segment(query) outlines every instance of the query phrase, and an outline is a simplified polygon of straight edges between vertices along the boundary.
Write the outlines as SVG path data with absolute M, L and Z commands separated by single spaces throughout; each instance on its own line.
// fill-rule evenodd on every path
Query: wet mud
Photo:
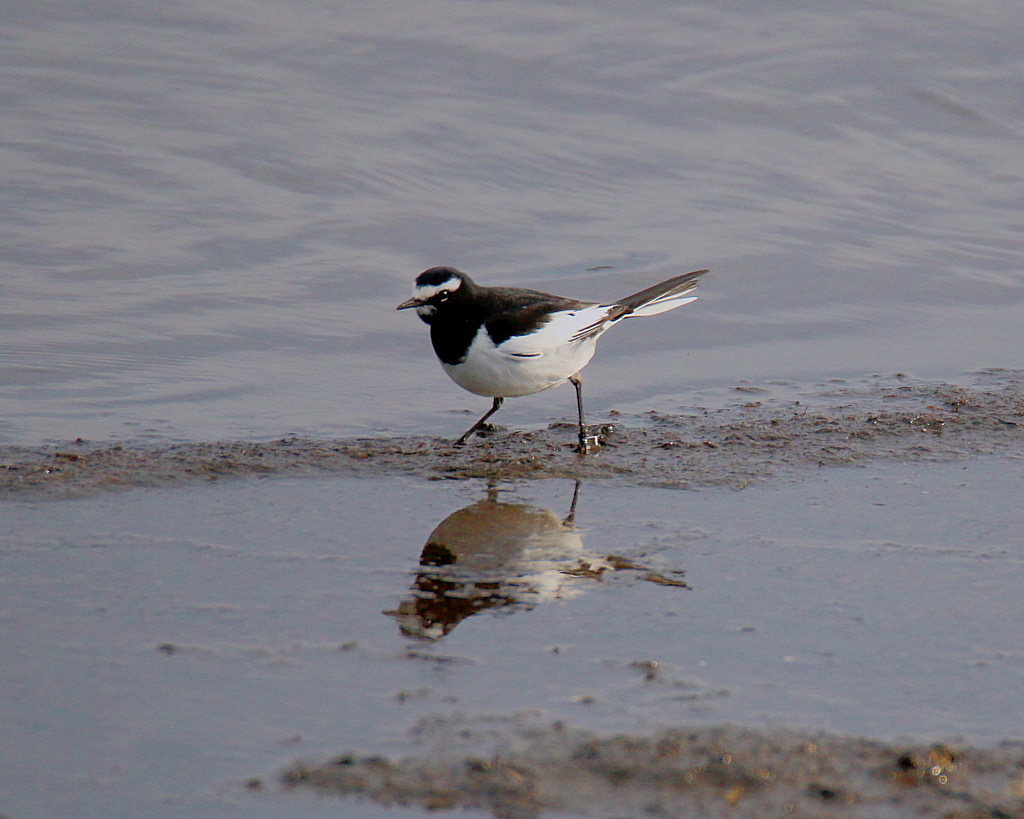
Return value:
M 837 381 L 800 391 L 799 398 L 773 399 L 768 389 L 744 384 L 735 388 L 736 400 L 728 405 L 622 416 L 612 409 L 600 429 L 603 448 L 589 457 L 574 454 L 574 427 L 561 421 L 537 432 L 500 428 L 456 448 L 449 439 L 417 437 L 328 440 L 289 438 L 265 442 L 184 443 L 170 446 L 119 444 L 94 445 L 80 439 L 58 447 L 0 447 L 0 492 L 9 495 L 73 496 L 114 489 L 287 473 L 406 474 L 437 479 L 498 479 L 563 478 L 617 480 L 634 485 L 685 488 L 720 485 L 739 488 L 767 477 L 817 466 L 862 463 L 877 459 L 936 460 L 1005 451 L 1024 442 L 1024 371 L 990 370 L 972 375 L 965 384 L 922 382 L 899 376 L 869 378 L 854 382 Z
M 285 785 L 367 797 L 385 805 L 415 806 L 428 809 L 490 809 L 496 817 L 536 817 L 554 811 L 576 815 L 744 817 L 786 816 L 817 817 L 889 817 L 916 815 L 966 819 L 1024 816 L 1024 744 L 1011 744 L 988 750 L 945 744 L 890 744 L 865 739 L 786 730 L 763 732 L 729 726 L 671 729 L 647 736 L 601 735 L 555 722 L 541 723 L 520 718 L 500 720 L 424 720 L 411 731 L 418 751 L 400 759 L 344 754 L 325 764 L 297 765 L 282 774 Z

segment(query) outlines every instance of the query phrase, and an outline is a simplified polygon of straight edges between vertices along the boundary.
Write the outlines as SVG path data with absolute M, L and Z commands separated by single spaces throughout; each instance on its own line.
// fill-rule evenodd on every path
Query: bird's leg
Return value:
M 504 397 L 495 397 L 491 408 L 468 430 L 458 439 L 455 441 L 455 445 L 459 446 L 465 443 L 468 438 L 485 424 L 488 418 L 501 408 L 504 401 Z
M 574 385 L 576 392 L 578 413 L 579 439 L 577 450 L 578 454 L 590 454 L 600 448 L 599 436 L 597 434 L 589 435 L 585 424 L 582 394 L 582 380 L 579 374 L 571 376 L 568 380 Z
M 568 515 L 564 518 L 563 523 L 564 525 L 569 526 L 573 525 L 575 520 L 576 510 L 580 492 L 581 484 L 580 480 L 576 480 Z

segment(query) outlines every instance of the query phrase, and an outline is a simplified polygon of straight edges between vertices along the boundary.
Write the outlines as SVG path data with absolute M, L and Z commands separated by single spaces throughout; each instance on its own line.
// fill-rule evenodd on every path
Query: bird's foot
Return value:
M 501 428 L 488 422 L 484 422 L 469 431 L 453 442 L 453 446 L 459 447 L 463 446 L 470 437 L 477 436 L 485 437 Z
M 575 450 L 578 454 L 583 455 L 591 454 L 597 451 L 601 448 L 601 440 L 599 432 L 592 432 L 588 429 L 583 429 L 580 433 L 578 444 Z

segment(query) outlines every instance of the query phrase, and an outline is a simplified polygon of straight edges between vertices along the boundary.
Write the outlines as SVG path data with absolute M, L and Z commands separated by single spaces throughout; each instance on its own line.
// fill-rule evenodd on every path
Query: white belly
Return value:
M 590 360 L 595 352 L 596 338 L 591 338 L 575 343 L 561 345 L 554 349 L 531 357 L 514 356 L 495 347 L 482 327 L 465 360 L 457 365 L 441 364 L 448 375 L 462 388 L 479 395 L 493 397 L 513 397 L 531 394 L 556 386 L 581 370 Z

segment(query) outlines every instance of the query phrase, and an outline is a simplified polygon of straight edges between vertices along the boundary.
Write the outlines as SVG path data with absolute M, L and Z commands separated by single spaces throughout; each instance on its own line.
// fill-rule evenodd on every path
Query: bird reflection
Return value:
M 682 579 L 660 575 L 621 557 L 596 555 L 586 552 L 580 531 L 573 526 L 581 484 L 576 481 L 567 515 L 563 518 L 549 510 L 534 505 L 499 501 L 497 488 L 490 486 L 485 498 L 450 514 L 430 534 L 420 556 L 420 568 L 407 598 L 393 611 L 384 612 L 396 618 L 404 635 L 430 640 L 440 639 L 468 617 L 488 609 L 512 611 L 530 608 L 544 601 L 562 599 L 584 593 L 586 580 L 600 579 L 608 570 L 636 570 L 644 573 L 643 579 L 663 584 L 686 587 Z

